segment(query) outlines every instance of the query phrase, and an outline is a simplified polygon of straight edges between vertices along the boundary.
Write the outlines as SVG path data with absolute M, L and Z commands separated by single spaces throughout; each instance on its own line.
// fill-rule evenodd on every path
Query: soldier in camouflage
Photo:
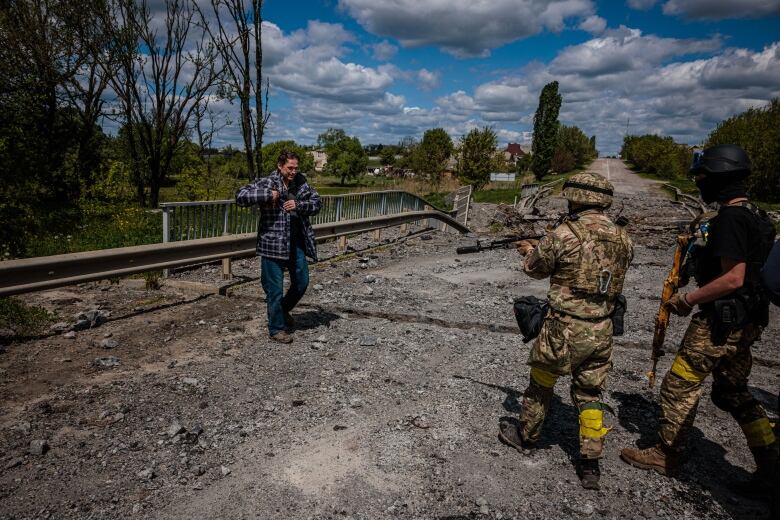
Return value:
M 756 471 L 750 480 L 736 486 L 751 494 L 772 492 L 775 467 L 778 457 L 778 444 L 765 410 L 749 391 L 748 380 L 752 364 L 751 345 L 758 340 L 768 321 L 768 300 L 761 286 L 760 272 L 774 241 L 774 228 L 760 211 L 749 202 L 745 181 L 750 172 L 750 163 L 745 151 L 735 145 L 718 145 L 707 149 L 695 158 L 691 170 L 705 202 L 721 204 L 718 213 L 711 220 L 698 223 L 697 242 L 690 258 L 698 288 L 687 293 L 678 292 L 666 302 L 670 312 L 682 316 L 690 315 L 694 306 L 700 307 L 688 326 L 676 356 L 660 390 L 661 412 L 658 444 L 644 449 L 629 447 L 622 450 L 621 458 L 633 466 L 667 475 L 675 472 L 680 465 L 707 376 L 713 376 L 711 399 L 717 407 L 731 414 L 743 431 L 756 463 Z
M 519 428 L 507 422 L 501 423 L 499 436 L 501 440 L 523 452 L 531 449 L 540 436 L 543 422 L 553 394 L 553 387 L 560 376 L 570 375 L 572 400 L 579 410 L 580 436 L 580 458 L 576 467 L 584 488 L 598 490 L 600 473 L 598 459 L 602 456 L 604 437 L 609 430 L 603 424 L 603 412 L 609 408 L 600 399 L 612 363 L 612 314 L 616 299 L 621 292 L 626 272 L 633 257 L 633 245 L 625 229 L 611 221 L 604 212 L 612 203 L 613 187 L 603 176 L 588 172 L 572 176 L 564 185 L 563 195 L 569 202 L 569 214 L 536 245 L 527 241 L 518 242 L 518 250 L 526 256 L 523 268 L 529 276 L 539 279 L 550 277 L 550 288 L 548 294 L 549 310 L 530 354 L 531 378 L 523 399 Z

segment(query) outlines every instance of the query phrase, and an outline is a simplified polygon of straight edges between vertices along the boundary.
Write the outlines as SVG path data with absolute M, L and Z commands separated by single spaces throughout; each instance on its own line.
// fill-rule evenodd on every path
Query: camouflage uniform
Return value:
M 525 391 L 520 419 L 522 426 L 520 432 L 523 441 L 532 443 L 538 440 L 557 377 L 572 375 L 571 394 L 580 415 L 580 452 L 583 459 L 596 459 L 601 456 L 604 436 L 608 431 L 602 424 L 604 406 L 600 401 L 608 372 L 612 365 L 612 325 L 610 317 L 616 297 L 621 291 L 626 271 L 633 257 L 633 246 L 624 228 L 613 223 L 599 208 L 581 211 L 574 217 L 568 217 L 541 240 L 536 248 L 526 256 L 524 271 L 533 278 L 552 278 L 548 298 L 550 309 L 531 351 L 528 363 L 532 368 L 530 384 Z M 611 192 L 611 186 L 603 177 L 588 173 L 571 177 L 575 182 L 584 174 L 586 182 L 607 187 Z M 564 190 L 564 197 L 571 199 Z
M 679 453 L 685 448 L 688 434 L 693 423 L 702 391 L 703 381 L 709 374 L 713 374 L 712 399 L 715 405 L 731 414 L 742 427 L 750 448 L 768 447 L 774 443 L 775 438 L 765 412 L 749 391 L 747 385 L 752 363 L 750 347 L 761 335 L 761 327 L 751 324 L 734 331 L 727 338 L 713 340 L 710 314 L 705 311 L 696 313 L 688 327 L 670 371 L 666 374 L 660 391 L 661 403 L 661 412 L 659 438 L 666 448 Z

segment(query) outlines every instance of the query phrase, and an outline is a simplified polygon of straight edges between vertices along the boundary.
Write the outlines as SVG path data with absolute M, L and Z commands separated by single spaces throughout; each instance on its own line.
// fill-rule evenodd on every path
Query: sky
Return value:
M 533 118 L 542 86 L 557 79 L 562 97 L 560 123 L 579 126 L 587 135 L 595 135 L 601 155 L 618 153 L 624 134 L 668 134 L 681 143 L 700 144 L 719 121 L 752 107 L 761 107 L 780 94 L 780 0 L 265 0 L 263 34 L 264 72 L 270 79 L 270 120 L 265 143 L 288 138 L 303 144 L 314 144 L 318 135 L 329 127 L 342 128 L 365 144 L 395 144 L 408 135 L 420 139 L 427 128 L 443 127 L 455 140 L 474 127 L 490 126 L 497 132 L 500 144 L 530 142 Z M 242 147 L 237 123 L 221 129 L 213 144 Z M 237 107 L 222 100 L 220 108 L 237 121 Z

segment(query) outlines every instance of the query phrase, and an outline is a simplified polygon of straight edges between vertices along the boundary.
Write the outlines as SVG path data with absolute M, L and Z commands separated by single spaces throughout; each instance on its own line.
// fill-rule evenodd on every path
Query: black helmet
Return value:
M 695 152 L 690 170 L 690 174 L 719 174 L 738 173 L 749 174 L 751 168 L 750 161 L 745 151 L 737 145 L 728 144 L 718 145 L 707 148 L 702 152 Z

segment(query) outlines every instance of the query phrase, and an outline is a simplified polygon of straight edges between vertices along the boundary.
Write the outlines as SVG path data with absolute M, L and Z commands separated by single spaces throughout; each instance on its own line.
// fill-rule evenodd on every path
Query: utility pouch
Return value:
M 620 293 L 615 300 L 614 307 L 611 318 L 613 329 L 613 336 L 622 336 L 624 333 L 624 318 L 627 308 L 627 302 L 625 297 Z
M 542 326 L 549 307 L 547 300 L 542 300 L 533 296 L 515 298 L 513 308 L 515 316 L 523 337 L 523 342 L 526 343 L 539 335 Z
M 744 326 L 747 321 L 746 307 L 740 299 L 732 298 L 715 300 L 713 304 L 712 333 L 714 338 L 721 340 L 727 338 L 731 332 Z

